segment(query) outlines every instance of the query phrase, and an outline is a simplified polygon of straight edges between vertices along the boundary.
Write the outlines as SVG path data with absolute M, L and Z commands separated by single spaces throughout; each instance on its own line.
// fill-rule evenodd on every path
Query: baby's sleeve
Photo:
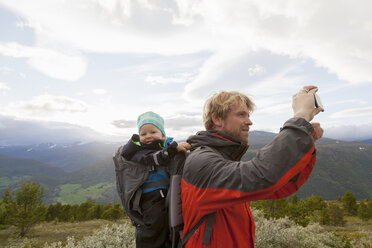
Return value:
M 121 151 L 121 155 L 127 160 L 132 160 L 132 158 L 136 152 L 138 152 L 140 148 L 139 137 L 137 134 L 134 134 L 130 140 L 124 145 Z

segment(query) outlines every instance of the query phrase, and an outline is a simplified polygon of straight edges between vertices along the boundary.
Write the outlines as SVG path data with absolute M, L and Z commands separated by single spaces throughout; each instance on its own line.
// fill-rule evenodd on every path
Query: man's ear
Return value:
M 220 128 L 223 126 L 223 122 L 222 118 L 218 117 L 217 118 L 214 112 L 212 115 L 212 120 L 214 125 L 214 129 L 218 130 Z

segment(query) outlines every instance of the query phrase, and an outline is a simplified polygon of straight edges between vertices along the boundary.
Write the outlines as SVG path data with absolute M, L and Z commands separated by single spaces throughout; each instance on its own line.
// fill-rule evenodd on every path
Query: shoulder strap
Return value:
M 216 212 L 214 212 L 210 214 L 209 213 L 208 218 L 204 235 L 202 243 L 208 245 L 210 243 L 211 233 L 212 235 L 213 225 L 215 220 L 216 214 Z
M 216 214 L 216 212 L 212 212 L 212 213 L 206 215 L 202 217 L 192 229 L 187 233 L 182 241 L 182 246 L 184 246 L 194 233 L 204 221 L 207 217 L 208 218 L 206 227 L 202 243 L 208 245 L 210 241 L 210 239 L 212 232 L 214 222 Z
M 135 193 L 133 203 L 133 210 L 138 211 L 141 215 L 142 213 L 140 206 L 140 200 L 144 189 L 152 188 L 160 186 L 164 186 L 169 185 L 169 180 L 163 180 L 161 181 L 157 181 L 148 183 L 144 183 L 140 188 L 139 187 Z

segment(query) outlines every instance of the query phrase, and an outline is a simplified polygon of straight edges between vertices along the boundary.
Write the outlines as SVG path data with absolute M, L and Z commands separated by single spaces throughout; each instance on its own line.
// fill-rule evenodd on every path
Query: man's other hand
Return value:
M 324 132 L 325 131 L 321 128 L 320 123 L 316 122 L 312 122 L 311 125 L 313 126 L 314 130 L 314 136 L 313 134 L 314 141 L 316 141 L 322 137 Z

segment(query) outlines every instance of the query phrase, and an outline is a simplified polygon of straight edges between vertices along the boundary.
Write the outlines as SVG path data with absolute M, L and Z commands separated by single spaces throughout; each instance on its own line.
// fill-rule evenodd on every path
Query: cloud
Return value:
M 188 129 L 192 127 L 198 127 L 203 126 L 202 118 L 200 115 L 200 117 L 181 115 L 176 115 L 178 116 L 171 117 L 165 120 L 165 124 L 166 128 L 172 128 L 173 130 L 177 130 Z
M 27 1 L 19 0 L 15 3 L 3 1 L 3 5 L 11 9 L 26 20 L 28 26 L 32 27 L 35 31 L 37 43 L 50 46 L 57 45 L 62 45 L 78 50 L 93 52 L 111 52 L 149 53 L 180 54 L 193 52 L 199 49 L 200 44 L 204 44 L 203 47 L 207 47 L 208 42 L 192 37 L 195 33 L 185 29 L 183 25 L 173 23 L 174 16 L 178 16 L 178 6 L 171 1 L 154 3 L 142 0 L 134 1 L 121 0 L 115 1 L 105 1 L 97 0 L 93 1 L 77 0 L 73 3 L 57 2 L 51 3 L 47 1 L 37 0 L 31 4 Z M 195 31 L 205 37 L 201 31 Z
M 177 75 L 176 77 L 171 77 L 155 76 L 151 76 L 151 75 L 146 77 L 145 81 L 150 83 L 151 85 L 155 85 L 159 84 L 163 85 L 172 84 L 180 84 L 185 83 L 191 81 L 192 77 L 192 75 L 188 73 L 184 73 L 184 74 Z
M 99 95 L 103 95 L 107 93 L 108 92 L 104 89 L 94 89 L 91 91 L 95 94 Z
M 265 72 L 264 67 L 258 64 L 256 64 L 252 67 L 248 68 L 248 75 L 252 77 L 253 76 L 259 76 L 264 74 Z
M 84 58 L 74 53 L 63 51 L 63 52 L 52 49 L 46 48 L 25 46 L 17 43 L 12 42 L 10 43 L 0 43 L 0 54 L 11 57 L 18 58 L 28 58 L 28 64 L 35 69 L 48 76 L 55 78 L 69 81 L 73 81 L 77 80 L 85 74 L 86 68 L 86 62 Z
M 364 107 L 360 108 L 354 108 L 348 109 L 334 113 L 329 116 L 331 118 L 348 118 L 364 116 L 372 116 L 372 107 Z
M 112 137 L 107 137 L 88 128 L 59 122 L 21 120 L 8 116 L 4 116 L 0 115 L 0 126 L 1 132 L 0 141 L 0 145 L 24 145 L 44 143 L 70 143 L 82 141 L 86 142 L 97 141 L 113 141 Z
M 8 67 L 4 66 L 1 66 L 0 69 L 0 73 L 4 74 L 8 74 L 12 72 L 13 70 Z
M 298 68 L 301 64 L 301 60 L 293 59 L 287 56 L 277 55 L 265 50 L 252 51 L 239 49 L 232 49 L 216 53 L 208 59 L 200 69 L 200 71 L 193 81 L 185 86 L 185 94 L 192 99 L 197 98 L 205 98 L 210 96 L 212 92 L 220 91 L 221 89 L 230 90 L 247 91 L 247 93 L 257 95 L 271 95 L 290 91 L 293 95 L 293 89 L 297 90 L 298 80 L 302 78 L 295 73 Z
M 368 101 L 363 100 L 359 99 L 345 99 L 347 100 L 342 100 L 331 102 L 330 102 L 326 105 L 334 105 L 349 104 L 349 105 L 353 104 L 364 105 L 368 104 Z
M 118 128 L 132 128 L 136 127 L 136 121 L 132 120 L 114 120 L 113 122 L 112 120 L 112 125 L 113 125 Z
M 9 107 L 15 112 L 19 113 L 20 112 L 25 114 L 29 116 L 51 116 L 57 113 L 78 113 L 87 112 L 88 108 L 87 104 L 79 100 L 63 96 L 56 96 L 48 94 L 44 94 L 37 97 L 34 97 L 31 101 L 27 102 L 15 102 L 11 103 Z
M 339 78 L 355 83 L 368 82 L 372 81 L 372 74 L 370 70 L 372 63 L 372 44 L 370 13 L 366 10 L 372 8 L 372 2 L 365 0 L 361 0 L 357 4 L 344 0 L 335 2 L 316 0 L 311 2 L 291 0 L 274 1 L 266 0 L 245 0 L 161 1 L 131 0 L 93 1 L 77 0 L 72 3 L 37 0 L 31 2 L 26 0 L 8 1 L 1 0 L 3 5 L 11 9 L 24 18 L 26 23 L 35 30 L 36 46 L 53 48 L 57 45 L 62 45 L 74 51 L 90 52 L 153 53 L 168 55 L 195 53 L 200 51 L 225 52 L 235 48 L 243 53 L 263 49 L 275 54 L 293 57 L 310 58 L 319 66 L 327 68 L 329 72 L 337 74 Z M 218 61 L 219 55 L 209 58 L 218 60 L 206 62 L 206 67 L 216 65 L 229 67 L 230 60 Z M 188 90 L 194 89 L 192 83 Z M 32 64 L 37 68 L 37 61 Z M 203 74 L 196 81 L 203 79 Z M 238 52 L 233 56 L 239 56 Z
M 4 83 L 0 82 L 0 93 L 5 94 L 6 92 L 10 90 L 10 88 Z
M 338 139 L 343 140 L 351 141 L 356 140 L 362 140 L 371 139 L 372 137 L 372 123 L 368 124 L 358 125 L 341 125 L 329 127 L 328 126 L 325 130 L 324 136 L 328 138 Z

